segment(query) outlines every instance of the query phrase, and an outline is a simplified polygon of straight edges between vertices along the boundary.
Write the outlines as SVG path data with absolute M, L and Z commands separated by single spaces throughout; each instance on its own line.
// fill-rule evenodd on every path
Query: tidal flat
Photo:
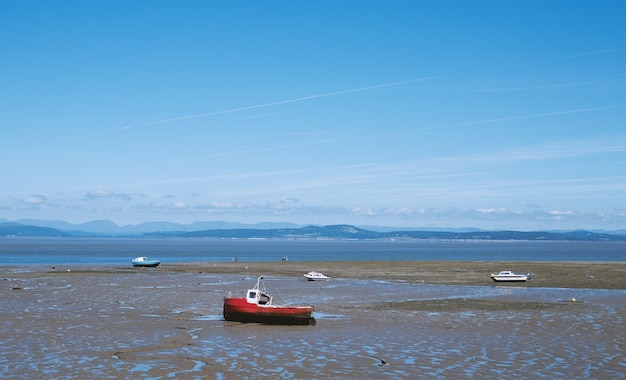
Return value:
M 312 379 L 329 378 L 392 379 L 425 378 L 626 378 L 626 362 L 622 353 L 626 342 L 626 289 L 625 263 L 503 262 L 365 262 L 197 263 L 166 265 L 156 269 L 100 266 L 0 267 L 1 289 L 0 375 L 6 379 L 110 379 L 117 378 L 140 379 Z M 264 275 L 267 289 L 279 304 L 314 304 L 317 323 L 312 326 L 272 326 L 227 322 L 222 319 L 222 300 L 229 292 L 241 294 L 255 283 L 258 275 Z M 490 281 L 488 273 L 505 269 L 534 273 L 534 279 L 525 283 L 501 284 Z M 307 282 L 302 275 L 310 270 L 325 271 L 332 277 L 329 281 Z

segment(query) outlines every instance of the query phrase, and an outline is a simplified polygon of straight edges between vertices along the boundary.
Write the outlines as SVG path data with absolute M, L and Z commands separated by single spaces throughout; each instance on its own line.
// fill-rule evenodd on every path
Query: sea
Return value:
M 341 240 L 285 240 L 263 239 L 154 239 L 132 238 L 35 238 L 8 237 L 0 239 L 0 265 L 67 265 L 71 264 L 112 265 L 128 264 L 133 257 L 143 256 L 158 259 L 165 263 L 210 262 L 238 261 L 263 262 L 286 260 L 309 261 L 368 261 L 375 260 L 404 261 L 408 260 L 427 261 L 433 260 L 502 261 L 584 261 L 605 262 L 626 261 L 626 242 L 519 241 L 434 241 L 412 240 L 385 241 Z

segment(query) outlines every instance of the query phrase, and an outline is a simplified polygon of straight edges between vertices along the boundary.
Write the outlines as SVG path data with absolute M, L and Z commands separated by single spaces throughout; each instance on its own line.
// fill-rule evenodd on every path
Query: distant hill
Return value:
M 284 228 L 293 228 L 302 226 L 290 223 L 284 223 L 264 222 L 253 224 L 248 224 L 220 221 L 205 221 L 183 224 L 168 222 L 148 222 L 135 225 L 131 225 L 119 226 L 113 222 L 108 220 L 97 220 L 79 224 L 74 224 L 63 221 L 55 220 L 47 220 L 25 219 L 13 221 L 4 220 L 0 219 L 0 224 L 3 222 L 10 222 L 27 225 L 51 228 L 69 232 L 73 234 L 81 235 L 100 236 L 135 236 L 156 231 L 191 231 L 215 229 L 256 228 L 261 229 Z
M 25 225 L 14 223 L 0 223 L 0 237 L 4 236 L 6 237 L 10 236 L 29 237 L 71 237 L 72 235 L 66 232 L 61 231 L 53 228 Z
M 261 228 L 229 228 L 230 222 L 219 225 L 223 228 L 192 229 L 215 225 L 210 223 L 195 223 L 184 226 L 190 229 L 181 229 L 182 225 L 169 223 L 146 223 L 134 232 L 129 229 L 115 232 L 98 232 L 112 229 L 113 222 L 97 221 L 84 224 L 88 231 L 76 229 L 80 226 L 55 222 L 69 229 L 30 225 L 12 222 L 0 222 L 0 237 L 122 237 L 165 238 L 217 238 L 240 239 L 304 239 L 397 240 L 518 240 L 529 241 L 626 241 L 626 235 L 584 231 L 560 231 L 556 232 L 540 231 L 484 231 L 480 230 L 460 231 L 426 230 L 392 231 L 374 231 L 349 225 Z M 151 226 L 155 230 L 144 232 L 146 226 Z M 166 226 L 166 230 L 157 229 Z
M 348 225 L 333 225 L 329 226 L 309 226 L 300 228 L 272 229 L 265 230 L 257 229 L 228 229 L 182 232 L 157 232 L 145 234 L 145 236 L 158 237 L 218 238 L 269 239 L 343 239 L 366 240 L 384 239 L 407 240 L 415 239 L 426 240 L 495 240 L 564 241 L 626 241 L 626 236 L 597 233 L 586 231 L 554 232 L 486 231 L 456 232 L 440 231 L 401 231 L 377 232 L 363 229 Z

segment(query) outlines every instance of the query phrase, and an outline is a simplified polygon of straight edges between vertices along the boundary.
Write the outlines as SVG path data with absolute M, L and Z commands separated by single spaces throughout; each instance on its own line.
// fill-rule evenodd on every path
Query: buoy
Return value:
M 572 297 L 571 302 L 576 302 L 576 300 L 577 299 L 573 298 Z

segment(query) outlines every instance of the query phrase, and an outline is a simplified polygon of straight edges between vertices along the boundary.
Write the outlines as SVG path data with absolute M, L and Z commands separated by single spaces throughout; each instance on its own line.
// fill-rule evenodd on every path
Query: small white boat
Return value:
M 135 257 L 131 262 L 132 266 L 135 267 L 157 267 L 161 264 L 160 260 L 153 259 L 149 259 L 146 257 Z
M 324 273 L 313 271 L 311 271 L 304 275 L 304 276 L 307 280 L 312 281 L 323 280 L 327 280 L 331 277 Z
M 494 281 L 501 282 L 509 281 L 510 282 L 524 282 L 531 279 L 531 273 L 526 274 L 522 274 L 514 272 L 509 270 L 504 270 L 506 271 L 501 271 L 497 274 L 491 274 L 490 276 Z

